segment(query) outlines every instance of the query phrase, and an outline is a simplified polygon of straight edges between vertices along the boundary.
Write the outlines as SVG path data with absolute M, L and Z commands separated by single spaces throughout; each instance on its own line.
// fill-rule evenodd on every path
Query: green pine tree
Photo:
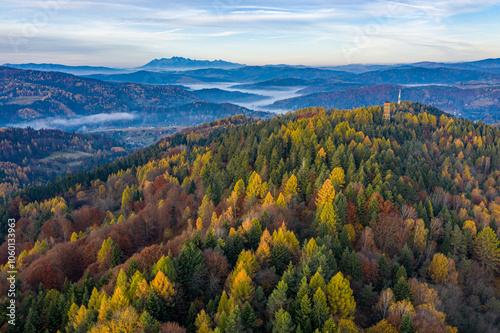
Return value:
M 125 261 L 123 253 L 119 245 L 115 243 L 112 252 L 111 258 L 111 262 L 112 268 L 121 264 Z
M 413 297 L 410 288 L 406 279 L 402 276 L 395 285 L 393 289 L 396 301 L 401 301 L 407 299 L 411 301 L 412 301 Z
M 411 315 L 408 313 L 403 316 L 400 327 L 400 332 L 403 333 L 415 333 L 415 331 L 413 327 L 413 321 Z
M 276 312 L 275 316 L 274 323 L 272 330 L 273 333 L 290 333 L 294 332 L 294 326 L 292 322 L 292 319 L 289 313 L 282 308 L 281 308 Z

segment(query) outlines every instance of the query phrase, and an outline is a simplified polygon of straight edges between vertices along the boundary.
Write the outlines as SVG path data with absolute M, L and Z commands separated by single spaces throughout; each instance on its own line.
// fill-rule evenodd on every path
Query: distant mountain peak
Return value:
M 145 65 L 138 68 L 149 68 L 147 69 L 156 68 L 234 68 L 244 66 L 243 64 L 234 63 L 216 59 L 217 60 L 199 60 L 188 58 L 175 56 L 168 58 L 154 59 Z

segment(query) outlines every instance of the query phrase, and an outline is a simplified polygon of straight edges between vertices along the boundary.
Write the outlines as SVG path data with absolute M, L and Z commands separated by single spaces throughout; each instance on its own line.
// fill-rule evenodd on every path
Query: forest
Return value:
M 185 130 L 116 161 L 85 171 L 63 175 L 46 185 L 31 186 L 1 201 L 0 220 L 16 219 L 17 325 L 7 325 L 7 242 L 3 241 L 0 259 L 1 330 L 8 332 L 169 332 L 180 333 L 287 332 L 320 333 L 499 332 L 500 322 L 500 128 L 448 115 L 435 108 L 416 103 L 391 104 L 393 118 L 384 121 L 381 106 L 343 110 L 310 107 L 262 121 L 238 115 Z M 2 225 L 2 239 L 7 226 Z
M 131 151 L 126 145 L 116 140 L 99 135 L 93 134 L 69 133 L 58 130 L 49 130 L 45 129 L 37 130 L 30 128 L 23 129 L 19 128 L 0 128 L 0 197 L 5 197 L 29 185 L 45 184 L 49 181 L 53 181 L 55 177 L 69 172 L 88 169 L 108 162 L 125 155 Z

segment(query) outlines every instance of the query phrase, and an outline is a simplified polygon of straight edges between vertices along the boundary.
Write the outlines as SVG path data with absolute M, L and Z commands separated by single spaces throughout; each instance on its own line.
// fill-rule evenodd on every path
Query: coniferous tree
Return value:
M 241 323 L 243 328 L 242 331 L 248 333 L 257 332 L 259 326 L 257 322 L 257 318 L 251 305 L 247 302 L 246 301 L 241 312 Z
M 312 307 L 310 295 L 310 290 L 307 282 L 307 278 L 305 277 L 301 280 L 301 285 L 295 300 L 294 307 L 295 311 L 294 315 L 295 321 L 298 327 L 300 325 L 302 331 L 306 333 L 312 332 L 311 316 L 312 312 Z
M 176 261 L 177 275 L 177 279 L 186 293 L 189 299 L 194 298 L 202 292 L 205 281 L 204 259 L 200 250 L 195 247 L 193 243 L 189 243 L 188 245 L 184 245 Z
M 328 298 L 331 311 L 333 315 L 337 315 L 342 318 L 350 318 L 354 313 L 356 305 L 353 295 L 353 292 L 351 288 L 348 280 L 344 278 L 343 274 L 339 272 L 331 279 L 327 286 L 328 294 Z
M 400 327 L 400 332 L 403 333 L 414 333 L 415 331 L 413 327 L 413 321 L 411 315 L 408 313 L 403 316 Z
M 318 288 L 315 293 L 313 297 L 313 306 L 312 317 L 313 329 L 321 329 L 328 318 L 330 311 L 328 307 L 326 295 L 321 288 Z
M 272 332 L 275 333 L 290 333 L 294 332 L 294 326 L 290 314 L 282 308 L 280 308 L 275 314 L 275 321 L 274 319 L 275 324 L 273 325 Z
M 395 284 L 393 289 L 396 300 L 397 301 L 408 300 L 412 300 L 413 298 L 411 291 L 411 290 L 405 277 L 401 276 L 396 284 Z
M 112 267 L 114 267 L 123 263 L 125 259 L 122 251 L 120 247 L 116 244 L 114 244 L 111 257 L 111 263 Z
M 411 275 L 413 271 L 413 262 L 411 252 L 407 244 L 404 245 L 399 262 L 405 269 L 408 275 L 411 276 Z
M 271 252 L 270 261 L 272 266 L 275 267 L 276 271 L 278 274 L 282 274 L 285 269 L 290 261 L 291 257 L 290 253 L 287 247 L 285 246 L 280 242 L 277 242 L 272 248 Z
M 272 322 L 274 322 L 275 314 L 278 310 L 284 307 L 287 303 L 287 292 L 288 286 L 284 281 L 280 281 L 269 297 L 267 305 L 267 311 L 268 315 Z
M 242 331 L 243 330 L 243 326 L 241 320 L 241 315 L 238 304 L 231 311 L 228 317 L 227 321 L 227 325 L 225 331 L 227 333 L 238 333 Z

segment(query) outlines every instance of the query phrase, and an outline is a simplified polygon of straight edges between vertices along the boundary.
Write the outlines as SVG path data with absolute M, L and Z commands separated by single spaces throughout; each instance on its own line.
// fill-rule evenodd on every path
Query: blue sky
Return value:
M 63 0 L 0 0 L 0 63 L 50 62 L 74 65 L 139 66 L 155 58 L 179 56 L 201 59 L 220 59 L 254 65 L 270 64 L 339 65 L 354 63 L 396 63 L 426 61 L 458 61 L 500 57 L 500 1 L 446 0 L 385 1 L 343 0 L 339 1 L 249 0 L 142 1 L 118 0 L 103 2 Z

